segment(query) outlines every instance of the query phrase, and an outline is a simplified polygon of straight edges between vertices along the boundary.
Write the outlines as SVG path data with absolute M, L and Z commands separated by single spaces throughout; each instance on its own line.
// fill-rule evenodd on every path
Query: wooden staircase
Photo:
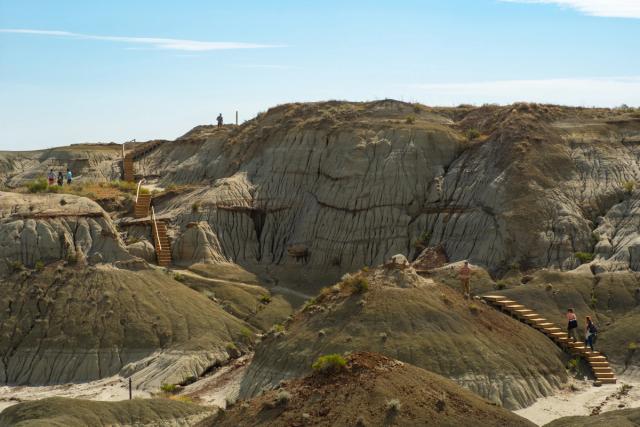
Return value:
M 559 327 L 538 314 L 515 301 L 504 296 L 496 295 L 489 295 L 482 298 L 495 308 L 507 313 L 545 334 L 565 351 L 575 356 L 584 358 L 588 363 L 596 379 L 596 385 L 605 384 L 615 384 L 617 381 L 615 374 L 609 365 L 607 358 L 598 351 L 591 351 L 584 343 L 579 341 L 575 342 Z
M 151 194 L 138 194 L 134 209 L 134 218 L 138 219 L 148 217 L 150 213 L 151 200 L 152 198 Z
M 157 262 L 159 266 L 165 267 L 170 265 L 172 260 L 171 257 L 171 252 L 170 243 L 167 234 L 167 227 L 165 222 L 161 220 L 154 220 L 152 222 L 152 230 L 154 238 L 154 245 L 156 249 Z
M 129 153 L 124 156 L 123 163 L 123 180 L 129 182 L 134 182 L 134 166 L 133 153 Z

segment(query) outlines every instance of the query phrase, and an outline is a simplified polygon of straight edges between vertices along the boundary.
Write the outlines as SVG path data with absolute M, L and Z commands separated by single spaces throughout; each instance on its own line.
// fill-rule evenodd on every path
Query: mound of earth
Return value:
M 274 387 L 282 380 L 308 374 L 313 361 L 323 354 L 362 350 L 380 353 L 437 373 L 449 378 L 494 402 L 499 402 L 511 409 L 527 406 L 539 397 L 551 394 L 567 379 L 561 351 L 542 334 L 477 301 L 470 302 L 448 287 L 420 277 L 410 267 L 403 270 L 380 268 L 348 277 L 336 286 L 326 289 L 316 298 L 310 301 L 286 326 L 286 331 L 276 327 L 259 345 L 241 386 L 241 396 L 248 397 L 259 393 L 262 388 Z
M 606 412 L 595 416 L 580 416 L 564 417 L 545 425 L 545 427 L 599 427 L 603 426 L 620 427 L 635 427 L 640 426 L 640 407 L 633 409 L 626 409 Z
M 0 426 L 27 427 L 56 427 L 115 426 L 190 426 L 211 414 L 211 409 L 193 404 L 164 399 L 139 399 L 115 402 L 108 402 L 63 398 L 56 397 L 21 403 L 6 409 L 0 413 Z
M 212 366 L 225 363 L 232 356 L 247 350 L 246 325 L 203 295 L 174 280 L 173 276 L 157 270 L 130 271 L 105 265 L 97 267 L 77 267 L 56 263 L 37 271 L 24 270 L 0 280 L 0 379 L 1 383 L 39 385 L 88 381 L 117 374 L 133 375 L 135 387 L 156 390 L 163 383 L 180 383 L 189 377 L 199 375 Z
M 353 353 L 346 358 L 346 365 L 339 373 L 331 374 L 316 373 L 307 377 L 286 382 L 277 390 L 273 390 L 245 402 L 239 402 L 231 409 L 201 423 L 201 426 L 283 426 L 301 425 L 331 426 L 384 425 L 417 426 L 453 426 L 471 425 L 494 426 L 534 426 L 530 422 L 465 390 L 450 380 L 417 367 L 373 353 Z

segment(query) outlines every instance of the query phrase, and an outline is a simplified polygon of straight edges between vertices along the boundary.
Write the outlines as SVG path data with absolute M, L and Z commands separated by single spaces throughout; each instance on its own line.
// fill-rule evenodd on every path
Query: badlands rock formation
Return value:
M 14 266 L 19 264 L 32 267 L 39 263 L 46 263 L 59 260 L 66 260 L 83 263 L 130 261 L 133 257 L 127 252 L 114 226 L 109 217 L 98 204 L 88 199 L 65 194 L 28 195 L 15 193 L 0 192 L 0 275 L 7 272 Z
M 188 377 L 199 375 L 214 365 L 222 364 L 248 349 L 252 327 L 225 311 L 217 302 L 175 280 L 173 275 L 149 267 L 147 263 L 129 252 L 108 215 L 96 203 L 85 198 L 64 194 L 27 195 L 0 192 L 0 382 L 10 384 L 47 384 L 92 380 L 122 373 L 133 378 L 137 387 L 155 390 L 163 383 L 180 383 Z M 260 297 L 269 297 L 268 291 L 255 284 L 251 302 L 243 298 L 245 306 L 260 306 Z
M 122 145 L 113 143 L 111 144 L 79 144 L 42 150 L 24 152 L 14 151 L 0 152 L 0 188 L 5 186 L 11 188 L 15 188 L 39 177 L 45 176 L 52 169 L 65 172 L 67 167 L 71 169 L 76 177 L 85 181 L 108 181 L 119 179 L 123 173 L 120 162 L 122 149 Z
M 347 278 L 338 285 L 324 290 L 316 299 L 312 300 L 288 323 L 283 331 L 276 329 L 259 344 L 241 387 L 241 396 L 247 397 L 258 394 L 263 387 L 274 387 L 282 380 L 309 374 L 313 360 L 324 354 L 352 351 L 371 351 L 383 354 L 442 375 L 488 399 L 511 409 L 527 406 L 539 397 L 552 394 L 566 379 L 561 352 L 546 337 L 521 323 L 501 314 L 477 301 L 465 301 L 458 292 L 419 276 L 410 268 L 401 270 L 382 268 Z
M 363 265 L 376 265 L 395 253 L 416 257 L 416 247 L 441 245 L 448 260 L 470 259 L 494 272 L 505 272 L 509 266 L 575 268 L 580 264 L 576 252 L 595 253 L 602 270 L 637 268 L 637 229 L 634 225 L 639 195 L 632 185 L 639 176 L 640 118 L 637 111 L 570 108 L 528 104 L 496 107 L 437 109 L 391 101 L 356 104 L 335 102 L 315 104 L 294 104 L 277 107 L 237 128 L 218 130 L 198 128 L 184 141 L 167 142 L 136 165 L 150 174 L 161 176 L 163 184 L 185 184 L 199 187 L 162 203 L 159 209 L 175 218 L 174 224 L 181 232 L 194 222 L 207 222 L 224 257 L 249 268 L 281 267 L 319 276 L 331 271 L 334 279 Z M 209 239 L 201 239 L 204 246 L 211 245 Z

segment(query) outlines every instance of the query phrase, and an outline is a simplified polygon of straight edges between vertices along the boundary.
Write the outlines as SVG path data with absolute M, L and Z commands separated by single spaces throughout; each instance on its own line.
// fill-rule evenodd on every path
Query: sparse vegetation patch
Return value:
M 312 366 L 313 371 L 316 373 L 327 376 L 335 374 L 341 372 L 345 368 L 347 363 L 345 358 L 338 354 L 328 354 L 330 355 L 321 356 L 316 359 Z

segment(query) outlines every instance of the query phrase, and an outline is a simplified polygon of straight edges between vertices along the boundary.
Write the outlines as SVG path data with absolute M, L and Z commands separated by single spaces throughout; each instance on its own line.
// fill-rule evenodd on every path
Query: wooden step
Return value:
M 598 382 L 602 384 L 614 384 L 617 382 L 617 378 L 615 377 L 611 378 L 602 378 L 597 380 L 596 382 L 598 383 Z
M 549 334 L 552 338 L 567 338 L 567 336 L 566 332 L 554 332 Z
M 521 317 L 527 320 L 532 320 L 538 318 L 539 318 L 539 314 L 531 312 L 532 313 L 525 313 L 521 315 Z
M 497 304 L 503 306 L 511 304 L 515 304 L 518 302 L 511 300 L 499 300 L 494 302 Z
M 609 368 L 610 366 L 608 362 L 609 361 L 588 361 L 592 369 L 595 368 Z
M 546 327 L 542 329 L 545 333 L 550 334 L 562 331 L 562 329 L 558 327 L 553 327 L 553 326 L 551 327 Z
M 519 304 L 508 304 L 504 306 L 505 308 L 510 310 L 513 311 L 518 309 L 522 309 L 526 306 Z
M 600 380 L 606 378 L 615 378 L 615 374 L 612 372 L 599 372 L 595 373 L 596 378 Z
M 492 301 L 505 300 L 506 298 L 505 296 L 493 295 L 486 295 L 488 296 L 483 296 L 482 298 L 488 301 Z
M 531 315 L 533 312 L 533 310 L 524 308 L 522 309 L 511 310 L 515 313 L 521 316 L 522 317 L 526 315 Z
M 587 360 L 590 362 L 605 362 L 607 361 L 606 357 L 602 356 L 587 356 Z
M 594 372 L 595 373 L 608 373 L 613 372 L 611 368 L 607 366 L 608 367 L 591 367 L 591 368 Z
M 576 341 L 578 342 L 572 342 L 568 344 L 571 347 L 584 347 L 585 342 Z

